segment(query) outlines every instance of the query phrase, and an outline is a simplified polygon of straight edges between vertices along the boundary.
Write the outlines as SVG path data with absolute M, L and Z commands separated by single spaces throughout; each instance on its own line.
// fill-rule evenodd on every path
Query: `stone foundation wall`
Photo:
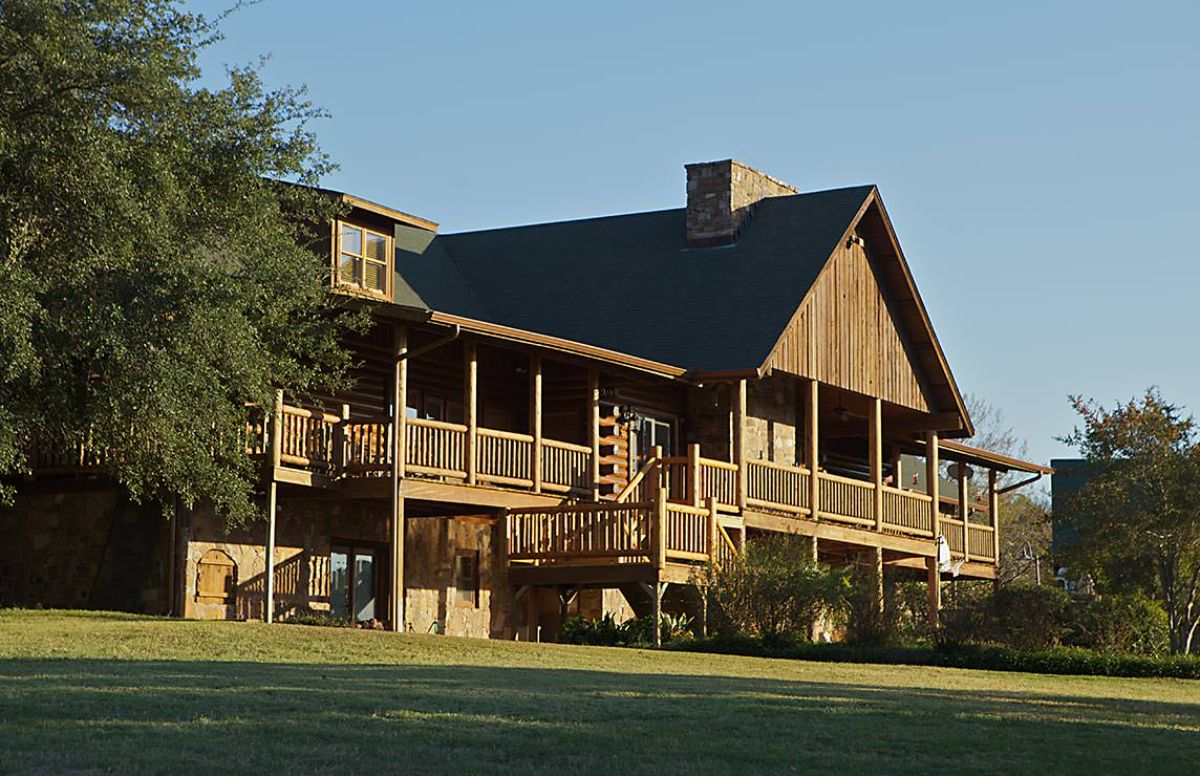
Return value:
M 114 485 L 97 481 L 36 483 L 21 487 L 12 505 L 0 509 L 0 605 L 103 609 L 155 614 L 169 612 L 171 525 L 158 504 L 135 505 Z
M 513 609 L 511 588 L 507 578 L 507 569 L 499 539 L 499 527 L 496 522 L 475 518 L 443 518 L 424 517 L 407 519 L 405 567 L 406 587 L 406 629 L 423 633 L 435 629 L 449 635 L 489 638 L 511 638 L 513 633 L 510 617 Z M 479 579 L 478 594 L 472 601 L 462 601 L 454 586 L 454 562 L 459 553 L 477 554 Z
M 746 460 L 765 460 L 777 463 L 793 465 L 798 462 L 797 436 L 798 418 L 797 408 L 799 387 L 795 378 L 781 374 L 749 382 L 747 389 Z

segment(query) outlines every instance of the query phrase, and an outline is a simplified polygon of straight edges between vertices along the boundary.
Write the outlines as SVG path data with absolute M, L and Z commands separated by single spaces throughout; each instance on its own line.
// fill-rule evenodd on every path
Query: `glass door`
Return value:
M 377 618 L 377 603 L 379 598 L 376 569 L 379 553 L 375 548 L 334 544 L 331 548 L 330 559 L 330 594 L 331 614 L 335 617 L 360 622 Z
M 632 474 L 640 470 L 642 463 L 656 445 L 661 447 L 663 456 L 668 457 L 675 455 L 675 421 L 650 415 L 640 414 L 635 423 L 630 423 L 630 455 Z

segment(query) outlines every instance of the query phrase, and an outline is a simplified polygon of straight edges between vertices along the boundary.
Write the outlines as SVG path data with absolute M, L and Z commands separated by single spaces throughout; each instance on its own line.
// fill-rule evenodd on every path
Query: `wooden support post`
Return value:
M 702 483 L 700 465 L 700 449 L 699 444 L 688 444 L 687 453 L 688 464 L 687 469 L 688 501 L 692 505 L 697 507 L 701 506 L 702 492 Z
M 284 401 L 284 395 L 282 390 L 276 390 L 275 403 L 271 428 L 271 461 L 272 469 L 278 468 L 281 464 L 284 415 L 283 411 Z M 270 479 L 274 480 L 274 472 L 272 471 Z
M 815 380 L 807 379 L 801 384 L 805 394 L 804 421 L 804 451 L 805 463 L 811 473 L 808 480 L 810 516 L 815 520 L 819 517 L 819 385 Z
M 709 562 L 715 564 L 717 556 L 719 537 L 719 530 L 718 515 L 715 497 L 709 496 L 706 500 L 705 505 L 708 511 L 708 550 Z
M 277 484 L 273 478 L 268 485 L 267 530 L 265 554 L 264 586 L 265 590 L 264 605 L 264 621 L 271 624 L 274 620 L 274 577 L 276 546 Z
M 746 508 L 746 444 L 747 384 L 746 379 L 739 379 L 735 385 L 733 430 L 734 440 L 734 463 L 739 467 L 736 475 L 736 500 L 739 511 L 744 513 Z
M 659 488 L 655 495 L 655 523 L 653 529 L 653 537 L 654 564 L 659 577 L 666 565 L 667 545 L 666 539 L 667 517 L 667 506 L 668 494 L 665 489 Z
M 927 614 L 929 625 L 936 630 L 939 624 L 939 613 L 941 606 L 941 587 L 940 573 L 937 556 L 926 558 L 927 582 L 927 591 L 928 595 L 927 606 Z
M 530 357 L 530 429 L 533 440 L 531 451 L 532 456 L 530 469 L 534 492 L 538 493 L 542 492 L 543 484 L 542 450 L 543 420 L 543 383 L 542 360 L 539 354 L 533 353 Z
M 874 398 L 870 405 L 869 420 L 869 464 L 873 490 L 873 509 L 876 531 L 881 533 L 883 526 L 883 487 L 882 430 L 882 403 L 880 398 Z
M 936 544 L 940 535 L 940 482 L 939 443 L 937 431 L 929 431 L 926 437 L 926 492 L 931 498 L 931 528 L 933 538 Z
M 969 545 L 969 522 L 970 510 L 968 476 L 969 468 L 964 464 L 960 462 L 956 464 L 957 468 L 958 496 L 958 518 L 962 521 L 961 532 L 961 537 L 964 559 L 969 561 L 971 556 Z
M 997 473 L 995 469 L 988 469 L 988 505 L 991 524 L 993 531 L 993 562 L 998 568 L 1000 561 L 1000 545 L 999 522 L 999 495 L 997 491 Z
M 884 571 L 884 559 L 882 547 L 874 547 L 871 556 L 873 571 L 872 589 L 873 595 L 873 612 L 878 618 L 878 624 L 882 627 L 884 618 L 886 605 L 885 596 Z
M 589 415 L 589 439 L 591 450 L 591 458 L 590 475 L 592 494 L 592 501 L 599 501 L 600 487 L 600 406 L 599 375 L 595 368 L 589 368 L 587 373 L 588 385 Z
M 390 467 L 391 482 L 390 495 L 391 518 L 389 527 L 390 535 L 391 588 L 388 617 L 392 631 L 402 632 L 404 628 L 405 608 L 404 564 L 406 526 L 402 482 L 407 453 L 407 376 L 408 332 L 406 327 L 398 326 L 394 331 L 393 353 L 394 357 L 392 400 Z
M 477 470 L 478 398 L 478 370 L 476 345 L 474 341 L 469 340 L 464 343 L 465 357 L 465 388 L 464 405 L 466 410 L 467 430 L 465 449 L 465 463 L 467 474 L 467 484 L 472 485 L 476 484 Z
M 335 460 L 339 471 L 345 471 L 350 461 L 351 453 L 350 446 L 352 441 L 347 437 L 346 429 L 350 419 L 350 404 L 341 404 L 341 420 L 334 430 L 335 444 Z
M 656 579 L 653 585 L 653 613 L 654 627 L 653 642 L 656 647 L 661 646 L 662 642 L 661 638 L 662 608 L 662 599 L 664 591 L 664 584 Z

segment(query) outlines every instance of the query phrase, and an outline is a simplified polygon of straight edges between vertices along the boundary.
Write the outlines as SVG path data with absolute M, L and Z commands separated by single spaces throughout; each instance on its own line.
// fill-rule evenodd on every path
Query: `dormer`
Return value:
M 357 296 L 382 300 L 394 300 L 395 268 L 395 235 L 398 228 L 436 232 L 436 223 L 347 194 L 340 194 L 342 202 L 350 207 L 341 217 L 333 222 L 331 233 L 331 277 L 335 290 Z

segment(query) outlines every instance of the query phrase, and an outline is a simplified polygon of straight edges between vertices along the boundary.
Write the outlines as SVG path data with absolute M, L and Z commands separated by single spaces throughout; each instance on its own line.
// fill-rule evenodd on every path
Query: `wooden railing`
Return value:
M 585 493 L 590 491 L 590 467 L 591 447 L 543 438 L 541 452 L 543 489 L 554 492 L 575 493 Z
M 963 537 L 963 524 L 961 520 L 950 518 L 943 516 L 939 521 L 941 533 L 946 539 L 952 554 L 961 556 L 964 552 Z
M 459 477 L 466 476 L 466 464 L 465 457 L 467 426 L 425 419 L 410 418 L 405 421 L 406 435 L 406 471 L 427 475 Z
M 882 501 L 883 509 L 882 522 L 884 528 L 903 533 L 929 537 L 933 537 L 931 503 L 932 499 L 928 494 L 907 491 L 885 486 Z
M 746 461 L 746 471 L 747 505 L 785 512 L 808 513 L 810 492 L 809 481 L 811 474 L 809 469 L 759 460 Z
M 874 524 L 874 488 L 871 483 L 828 473 L 822 472 L 818 474 L 819 486 L 819 516 L 830 519 L 861 524 Z
M 531 487 L 533 483 L 532 472 L 532 450 L 534 438 L 529 435 L 482 428 L 478 428 L 476 452 L 477 458 L 477 475 L 480 480 L 500 484 L 522 487 Z
M 390 419 L 386 417 L 374 417 L 349 420 L 343 422 L 342 435 L 345 451 L 343 464 L 349 472 L 357 473 L 381 472 L 390 469 L 392 457 L 392 440 Z
M 729 535 L 724 525 L 718 522 L 716 535 L 714 538 L 714 552 L 713 563 L 719 568 L 727 567 L 734 559 L 738 553 L 737 547 Z
M 621 502 L 651 501 L 656 497 L 655 489 L 659 487 L 662 475 L 660 469 L 663 461 L 655 456 L 643 461 L 640 469 L 616 497 L 614 501 Z
M 335 428 L 341 421 L 341 417 L 320 410 L 284 405 L 279 416 L 283 422 L 280 431 L 280 462 L 324 471 L 331 471 L 339 462 L 335 442 Z
M 509 509 L 507 520 L 508 558 L 514 561 L 559 562 L 585 558 L 596 559 L 638 559 L 645 563 L 651 559 L 654 504 L 643 502 L 625 503 L 585 504 L 543 508 Z
M 715 500 L 719 509 L 723 511 L 737 511 L 737 480 L 739 468 L 736 464 L 697 456 L 698 448 L 692 447 L 690 456 L 674 456 L 662 458 L 661 465 L 664 476 L 663 485 L 671 501 L 699 506 L 711 498 Z
M 710 498 L 714 500 L 718 509 L 724 511 L 737 511 L 737 481 L 739 468 L 736 464 L 708 458 L 699 458 L 699 498 L 702 503 Z
M 994 561 L 994 530 L 991 526 L 971 523 L 968 527 L 968 549 L 971 560 Z
M 667 560 L 707 562 L 711 558 L 710 532 L 715 516 L 706 508 L 667 502 L 662 516 L 665 521 L 663 532 L 665 544 L 665 556 Z

